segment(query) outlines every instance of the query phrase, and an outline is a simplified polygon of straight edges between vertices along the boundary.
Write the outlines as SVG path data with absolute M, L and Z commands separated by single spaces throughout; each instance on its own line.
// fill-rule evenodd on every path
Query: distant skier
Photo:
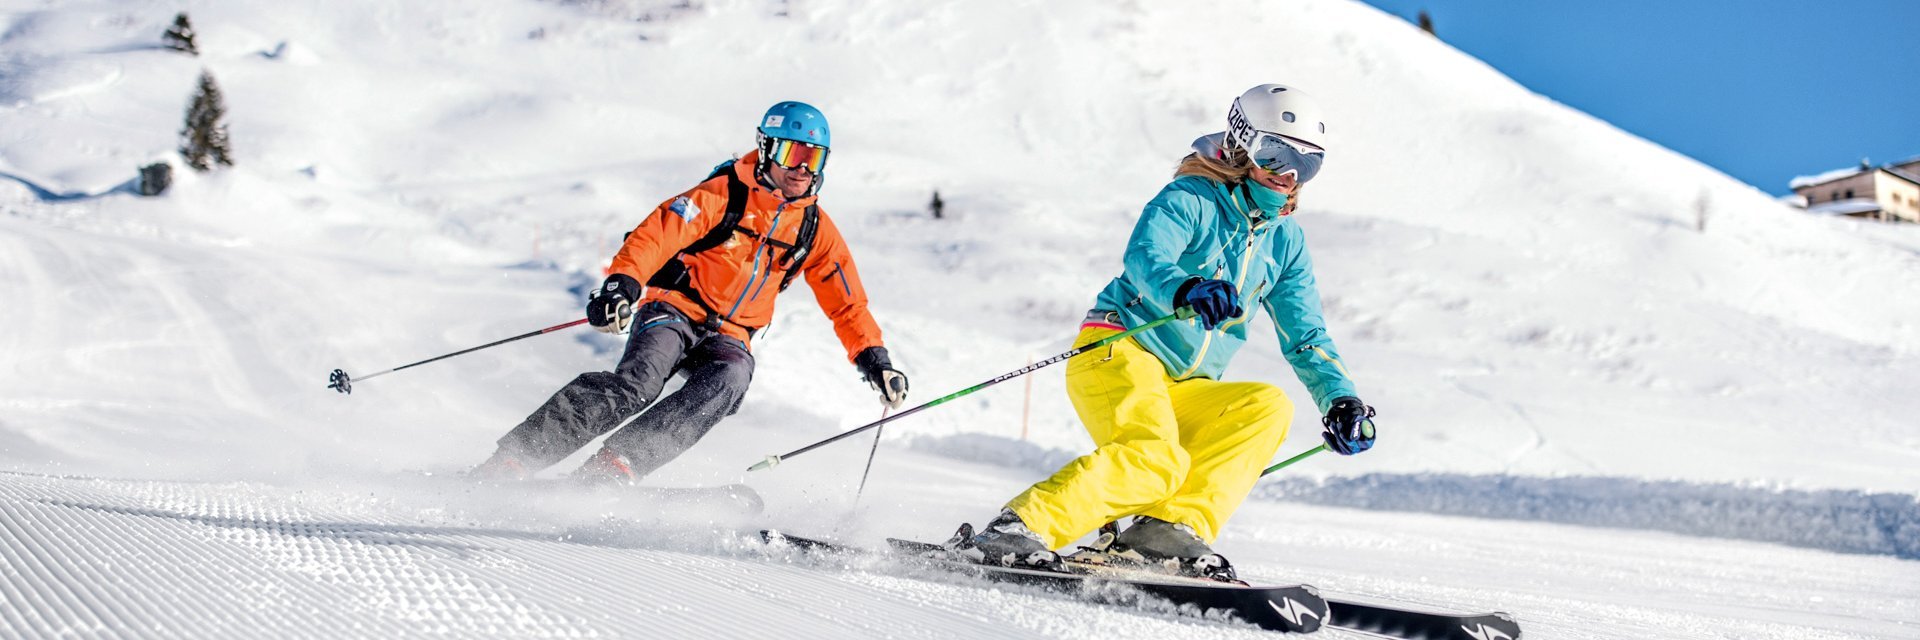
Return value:
M 521 478 L 556 463 L 639 412 L 633 422 L 610 437 L 573 476 L 584 481 L 634 482 L 688 450 L 724 417 L 736 411 L 748 387 L 755 364 L 748 342 L 773 319 L 775 298 L 795 277 L 804 277 L 855 366 L 888 406 L 898 408 L 908 393 L 907 377 L 892 366 L 848 247 L 830 218 L 815 205 L 830 147 L 829 127 L 823 113 L 802 102 L 781 102 L 766 112 L 758 129 L 757 150 L 720 166 L 701 184 L 659 205 L 629 234 L 612 262 L 611 274 L 586 303 L 590 324 L 607 333 L 631 333 L 615 372 L 583 372 L 498 441 L 498 451 L 473 471 L 487 478 Z M 676 372 L 687 377 L 682 389 L 660 398 L 665 382 Z
M 1002 564 L 1059 567 L 1057 549 L 1109 522 L 1135 515 L 1132 526 L 1119 533 L 1110 551 L 1156 563 L 1177 562 L 1182 573 L 1232 580 L 1234 570 L 1209 546 L 1249 492 L 1287 434 L 1293 406 L 1280 389 L 1268 383 L 1217 380 L 1246 335 L 1247 299 L 1262 305 L 1276 324 L 1284 354 L 1324 415 L 1324 439 L 1331 450 L 1349 456 L 1369 449 L 1374 441 L 1373 410 L 1357 398 L 1354 384 L 1325 329 L 1314 274 L 1301 227 L 1291 220 L 1301 186 L 1315 177 L 1325 157 L 1326 129 L 1321 111 L 1307 95 L 1287 86 L 1266 83 L 1236 98 L 1228 114 L 1228 131 L 1201 137 L 1176 169 L 1176 178 L 1146 205 L 1123 254 L 1124 272 L 1105 287 L 1083 324 L 1075 345 L 1085 345 L 1191 306 L 1195 319 L 1168 323 L 1068 362 L 1067 393 L 1097 447 L 1012 499 L 996 518 L 970 539 L 956 541 L 960 550 L 980 560 Z

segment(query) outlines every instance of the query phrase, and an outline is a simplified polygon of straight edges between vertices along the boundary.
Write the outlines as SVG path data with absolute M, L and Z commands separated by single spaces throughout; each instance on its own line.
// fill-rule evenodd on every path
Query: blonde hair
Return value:
M 1244 149 L 1235 148 L 1228 152 L 1224 160 L 1196 153 L 1191 153 L 1182 159 L 1175 169 L 1175 178 L 1187 176 L 1198 176 L 1231 186 L 1247 180 L 1258 167 L 1252 163 Z M 1281 215 L 1291 215 L 1297 207 L 1299 195 L 1303 189 L 1303 185 L 1296 188 L 1283 210 Z
M 1191 153 L 1182 159 L 1175 171 L 1175 178 L 1191 175 L 1207 178 L 1223 184 L 1235 184 L 1248 178 L 1255 167 L 1243 149 L 1235 148 L 1228 152 L 1225 159 L 1214 158 L 1197 153 Z

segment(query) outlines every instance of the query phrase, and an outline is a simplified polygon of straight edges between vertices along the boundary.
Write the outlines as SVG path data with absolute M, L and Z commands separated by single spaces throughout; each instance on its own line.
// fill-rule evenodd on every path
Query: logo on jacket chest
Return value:
M 669 206 L 669 210 L 680 217 L 686 222 L 692 222 L 701 212 L 700 208 L 686 196 L 681 196 L 674 199 Z

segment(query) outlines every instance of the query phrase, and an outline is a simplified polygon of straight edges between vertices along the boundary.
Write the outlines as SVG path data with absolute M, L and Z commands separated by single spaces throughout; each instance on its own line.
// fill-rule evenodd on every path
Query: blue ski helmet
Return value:
M 826 118 L 818 109 L 805 103 L 794 101 L 784 101 L 773 106 L 765 113 L 758 131 L 762 136 L 798 141 L 822 147 L 831 147 L 830 132 Z
M 777 156 L 781 158 L 782 166 L 789 166 L 787 159 L 811 158 L 813 182 L 806 195 L 813 195 L 818 193 L 824 181 L 824 166 L 831 143 L 830 132 L 826 118 L 819 110 L 809 104 L 793 101 L 784 101 L 772 106 L 763 117 L 756 136 L 760 155 L 755 174 L 764 180 L 770 166 Z M 795 152 L 799 155 L 788 155 Z

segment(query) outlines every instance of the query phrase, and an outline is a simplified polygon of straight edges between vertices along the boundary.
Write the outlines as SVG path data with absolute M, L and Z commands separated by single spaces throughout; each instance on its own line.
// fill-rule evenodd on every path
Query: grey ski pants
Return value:
M 645 475 L 661 467 L 689 449 L 723 418 L 736 412 L 753 376 L 754 358 L 741 341 L 697 326 L 671 305 L 657 302 L 640 307 L 621 359 L 614 372 L 588 372 L 579 375 L 497 442 L 503 449 L 517 456 L 530 470 L 542 469 L 561 460 L 639 412 L 639 416 L 606 440 L 604 446 L 626 457 L 634 472 Z M 669 377 L 677 372 L 687 377 L 684 386 L 663 398 L 659 396 Z

